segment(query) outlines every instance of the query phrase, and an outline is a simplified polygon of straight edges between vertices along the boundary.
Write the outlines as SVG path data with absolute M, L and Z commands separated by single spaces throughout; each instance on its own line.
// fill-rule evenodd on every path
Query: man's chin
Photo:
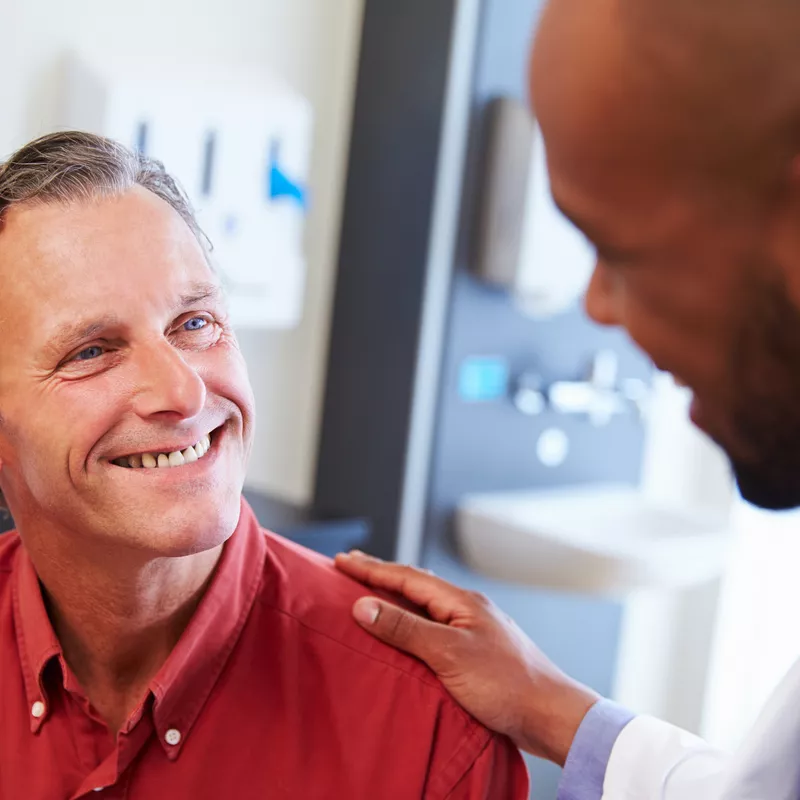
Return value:
M 235 528 L 221 525 L 210 525 L 199 529 L 175 531 L 156 531 L 143 545 L 154 557 L 169 558 L 180 558 L 193 555 L 211 550 L 224 544 L 231 536 Z
M 224 497 L 208 497 L 191 502 L 178 502 L 168 509 L 148 508 L 137 508 L 129 518 L 120 522 L 116 538 L 125 540 L 135 548 L 145 550 L 157 557 L 182 557 L 209 550 L 224 544 L 233 533 L 238 523 L 241 509 L 241 494 L 227 491 Z

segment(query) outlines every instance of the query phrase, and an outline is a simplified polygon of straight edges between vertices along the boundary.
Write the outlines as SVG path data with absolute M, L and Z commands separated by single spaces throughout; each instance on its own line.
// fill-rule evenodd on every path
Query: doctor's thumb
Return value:
M 425 661 L 431 666 L 430 661 L 442 645 L 444 636 L 452 632 L 446 627 L 425 619 L 419 615 L 373 597 L 365 597 L 358 600 L 353 607 L 353 616 L 362 627 L 377 638 L 388 644 L 405 651 Z

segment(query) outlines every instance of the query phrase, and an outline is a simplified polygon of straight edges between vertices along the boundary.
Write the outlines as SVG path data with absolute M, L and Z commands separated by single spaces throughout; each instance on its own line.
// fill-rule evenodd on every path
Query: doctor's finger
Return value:
M 446 625 L 469 610 L 471 594 L 430 573 L 410 566 L 389 563 L 361 554 L 341 554 L 336 557 L 336 566 L 351 577 L 374 588 L 386 590 L 399 594 L 416 605 L 424 608 L 433 619 Z
M 405 651 L 424 661 L 436 672 L 446 667 L 445 659 L 460 632 L 445 625 L 424 618 L 412 612 L 373 597 L 359 598 L 353 608 L 353 615 L 358 623 L 375 637 L 390 645 Z

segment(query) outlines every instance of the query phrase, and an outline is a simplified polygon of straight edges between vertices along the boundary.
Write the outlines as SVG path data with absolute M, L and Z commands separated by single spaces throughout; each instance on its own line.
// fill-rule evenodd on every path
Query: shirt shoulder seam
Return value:
M 374 654 L 366 652 L 309 624 L 295 614 L 272 604 L 268 604 L 270 608 L 282 615 L 291 619 L 308 631 L 321 637 L 374 662 L 379 663 L 407 676 L 428 687 L 450 703 L 458 712 L 467 723 L 474 727 L 479 727 L 479 723 L 466 713 L 447 693 L 438 681 L 432 677 L 427 679 L 404 668 L 400 665 L 393 663 Z

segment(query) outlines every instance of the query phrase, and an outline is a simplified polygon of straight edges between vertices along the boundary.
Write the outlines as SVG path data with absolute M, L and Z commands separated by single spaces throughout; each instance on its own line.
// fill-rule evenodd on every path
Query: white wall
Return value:
M 73 50 L 97 62 L 105 58 L 170 60 L 178 71 L 183 63 L 198 62 L 268 67 L 311 101 L 317 118 L 311 176 L 312 208 L 308 224 L 307 249 L 309 268 L 304 318 L 298 329 L 287 332 L 246 332 L 240 336 L 249 365 L 258 403 L 258 435 L 249 478 L 251 484 L 302 502 L 311 494 L 313 477 L 346 159 L 363 0 L 142 0 L 133 4 L 101 0 L 0 0 L 0 17 L 5 48 L 3 78 L 0 82 L 0 159 L 20 145 L 54 125 L 60 62 L 66 51 Z

